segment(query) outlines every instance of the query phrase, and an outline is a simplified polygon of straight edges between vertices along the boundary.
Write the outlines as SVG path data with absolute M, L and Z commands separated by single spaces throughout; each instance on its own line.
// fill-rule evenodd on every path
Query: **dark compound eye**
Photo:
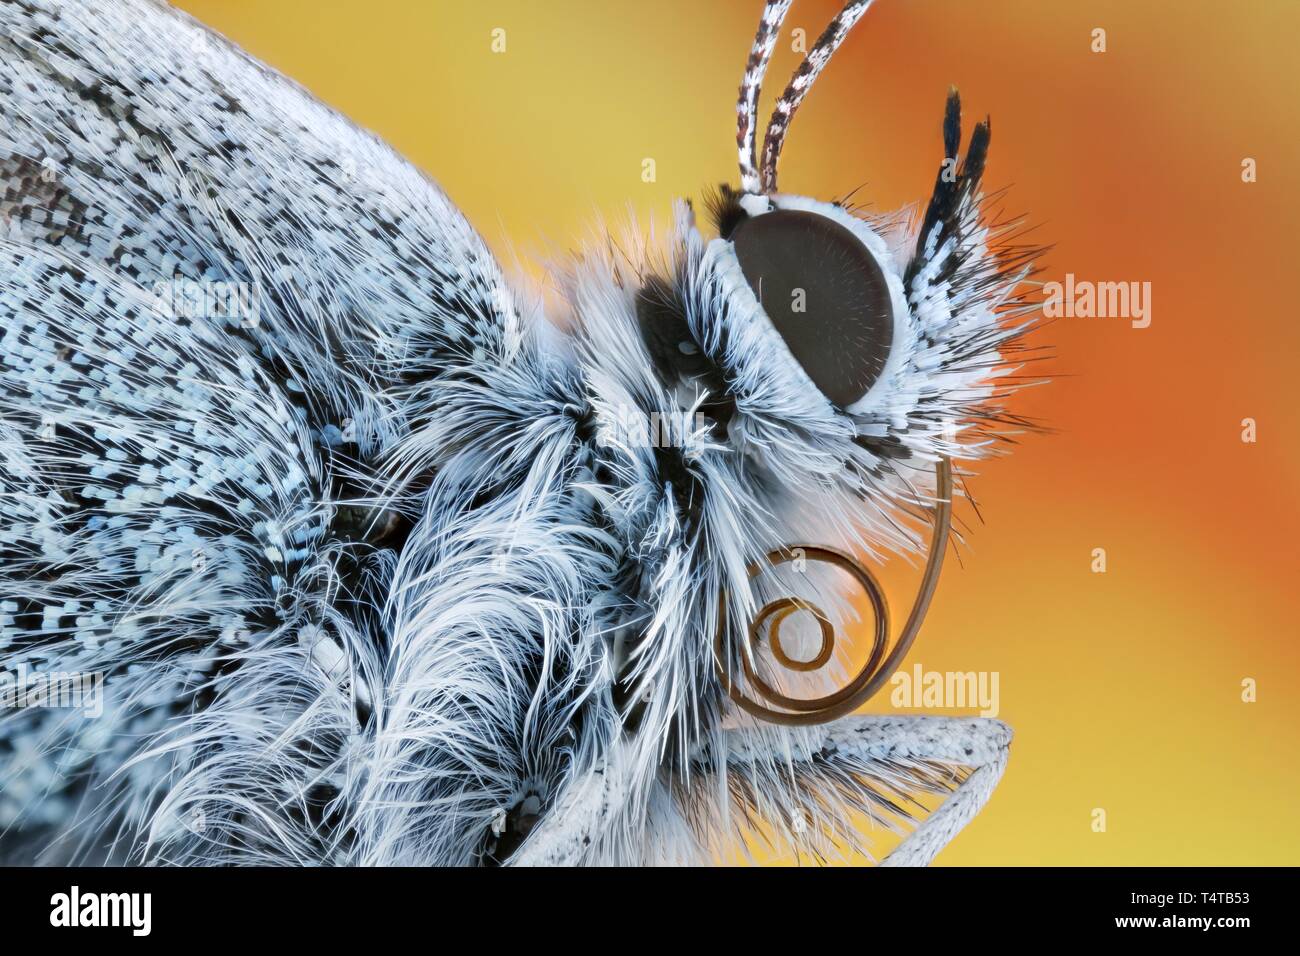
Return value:
M 892 301 L 884 273 L 872 254 L 850 230 L 827 217 L 809 211 L 777 210 L 742 221 L 730 235 L 744 276 L 789 349 L 819 390 L 841 409 L 861 399 L 882 372 L 894 337 Z

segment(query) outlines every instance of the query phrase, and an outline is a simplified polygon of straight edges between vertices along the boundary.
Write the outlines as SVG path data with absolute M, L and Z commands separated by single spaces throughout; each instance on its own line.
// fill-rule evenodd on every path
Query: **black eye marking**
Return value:
M 735 402 L 723 369 L 709 356 L 705 354 L 691 332 L 684 307 L 671 282 L 656 276 L 650 276 L 638 294 L 636 308 L 642 339 L 660 380 L 669 385 L 682 381 L 690 381 L 708 393 L 709 399 L 698 409 L 724 430 L 735 411 Z
M 734 248 L 746 280 L 789 349 L 820 391 L 841 409 L 860 399 L 882 373 L 893 339 L 893 306 L 885 275 L 872 254 L 851 231 L 828 217 L 807 211 L 779 210 L 741 221 L 733 233 Z
M 684 304 L 680 301 L 671 283 L 657 276 L 649 276 L 637 297 L 637 316 L 643 341 L 661 379 L 670 383 L 682 378 L 688 379 L 709 377 L 714 371 L 694 340 L 686 317 Z

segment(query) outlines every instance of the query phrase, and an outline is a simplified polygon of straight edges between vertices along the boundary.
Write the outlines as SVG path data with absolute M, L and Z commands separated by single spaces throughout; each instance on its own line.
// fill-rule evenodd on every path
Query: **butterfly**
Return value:
M 389 147 L 186 15 L 154 0 L 7 0 L 0 12 L 0 696 L 0 848 L 10 861 L 425 865 L 694 863 L 747 852 L 755 838 L 818 861 L 872 850 L 862 820 L 906 834 L 885 864 L 926 864 L 986 803 L 1006 765 L 1011 731 L 996 719 L 853 715 L 882 685 L 916 636 L 949 540 L 954 465 L 990 454 L 1020 420 L 1004 408 L 1032 307 L 1021 292 L 1035 256 L 982 210 L 989 123 L 977 123 L 963 153 L 958 94 L 947 98 L 940 169 L 924 211 L 887 216 L 777 190 L 778 162 L 797 109 L 871 1 L 849 2 L 811 47 L 760 129 L 759 94 L 791 0 L 764 5 L 737 101 L 738 182 L 710 193 L 705 226 L 683 201 L 663 242 L 626 236 L 582 248 L 552 273 L 560 304 L 508 276 L 450 198 Z M 920 551 L 933 513 L 933 540 L 923 592 L 891 651 L 883 593 L 857 556 Z M 858 613 L 844 586 L 862 587 L 877 615 L 868 664 L 835 690 L 853 668 L 824 607 Z

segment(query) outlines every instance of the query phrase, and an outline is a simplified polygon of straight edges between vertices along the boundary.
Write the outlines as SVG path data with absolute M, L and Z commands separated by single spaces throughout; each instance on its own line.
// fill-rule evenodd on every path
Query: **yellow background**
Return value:
M 1042 278 L 1152 282 L 1152 327 L 1138 331 L 1121 319 L 1060 319 L 1036 337 L 1053 348 L 1052 385 L 1019 395 L 1015 410 L 1045 420 L 1057 433 L 1028 439 L 1012 457 L 983 467 L 972 485 L 982 511 L 960 565 L 950 561 L 925 631 L 905 667 L 1000 671 L 1002 715 L 1017 731 L 1010 769 L 988 808 L 938 859 L 947 864 L 1300 864 L 1297 651 L 1300 430 L 1296 257 L 1300 212 L 1296 40 L 1300 5 L 1293 2 L 1095 2 L 879 0 L 831 65 L 796 121 L 782 163 L 782 189 L 830 199 L 866 182 L 856 197 L 883 211 L 928 198 L 940 154 L 939 121 L 948 84 L 962 89 L 967 118 L 993 115 L 989 186 L 1011 185 L 1006 211 L 1027 214 L 1039 241 L 1054 243 Z M 183 0 L 184 7 L 388 140 L 437 179 L 504 258 L 530 258 L 588 237 L 598 213 L 617 221 L 630 208 L 664 225 L 673 196 L 700 196 L 703 186 L 735 180 L 732 103 L 761 2 L 684 0 L 501 2 L 381 0 Z M 795 64 L 789 28 L 817 36 L 839 2 L 797 0 L 771 73 L 781 84 Z M 1258 160 L 1258 183 L 1241 182 L 1242 158 Z M 1244 417 L 1258 420 L 1258 443 L 1239 440 Z M 1108 572 L 1091 573 L 1091 550 L 1106 548 Z M 1241 702 L 1244 677 L 1258 680 L 1258 703 Z M 490 31 L 506 29 L 507 53 L 490 52 Z M 1089 51 L 1094 27 L 1107 30 L 1107 53 Z M 657 183 L 640 181 L 644 157 L 656 159 Z M 1092 809 L 1107 810 L 1107 832 L 1092 832 Z

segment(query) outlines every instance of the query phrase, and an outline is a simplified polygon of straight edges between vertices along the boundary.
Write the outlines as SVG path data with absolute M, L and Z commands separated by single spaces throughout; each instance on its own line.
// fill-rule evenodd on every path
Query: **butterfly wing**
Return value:
M 111 827 L 147 827 L 163 843 L 169 828 L 187 827 L 219 846 L 221 825 L 256 830 L 232 817 L 206 821 L 201 807 L 168 804 L 179 777 L 201 773 L 216 785 L 236 777 L 253 819 L 258 804 L 289 808 L 274 826 L 278 858 L 329 859 L 317 827 L 338 791 L 337 756 L 370 707 L 379 676 L 382 627 L 366 613 L 393 563 L 393 551 L 352 540 L 400 523 L 367 480 L 382 457 L 436 411 L 423 396 L 430 383 L 509 351 L 517 316 L 499 267 L 467 222 L 436 186 L 382 143 L 178 11 L 152 0 L 24 0 L 0 5 L 0 378 L 0 655 L 27 692 L 51 675 L 66 675 L 83 709 L 21 705 L 0 715 L 0 838 L 21 859 L 29 842 L 88 859 Z M 287 764 L 320 779 L 289 779 Z
M 8 143 L 2 160 L 6 202 L 28 214 L 19 221 L 25 235 L 58 243 L 61 250 L 90 257 L 145 285 L 176 277 L 238 280 L 258 284 L 263 312 L 257 328 L 241 330 L 284 378 L 292 374 L 309 397 L 318 423 L 365 405 L 365 395 L 438 374 L 443 362 L 477 348 L 494 351 L 513 307 L 499 268 L 479 237 L 436 186 L 381 142 L 182 13 L 150 0 L 123 0 L 113 3 L 34 1 L 4 5 L 0 102 Z

